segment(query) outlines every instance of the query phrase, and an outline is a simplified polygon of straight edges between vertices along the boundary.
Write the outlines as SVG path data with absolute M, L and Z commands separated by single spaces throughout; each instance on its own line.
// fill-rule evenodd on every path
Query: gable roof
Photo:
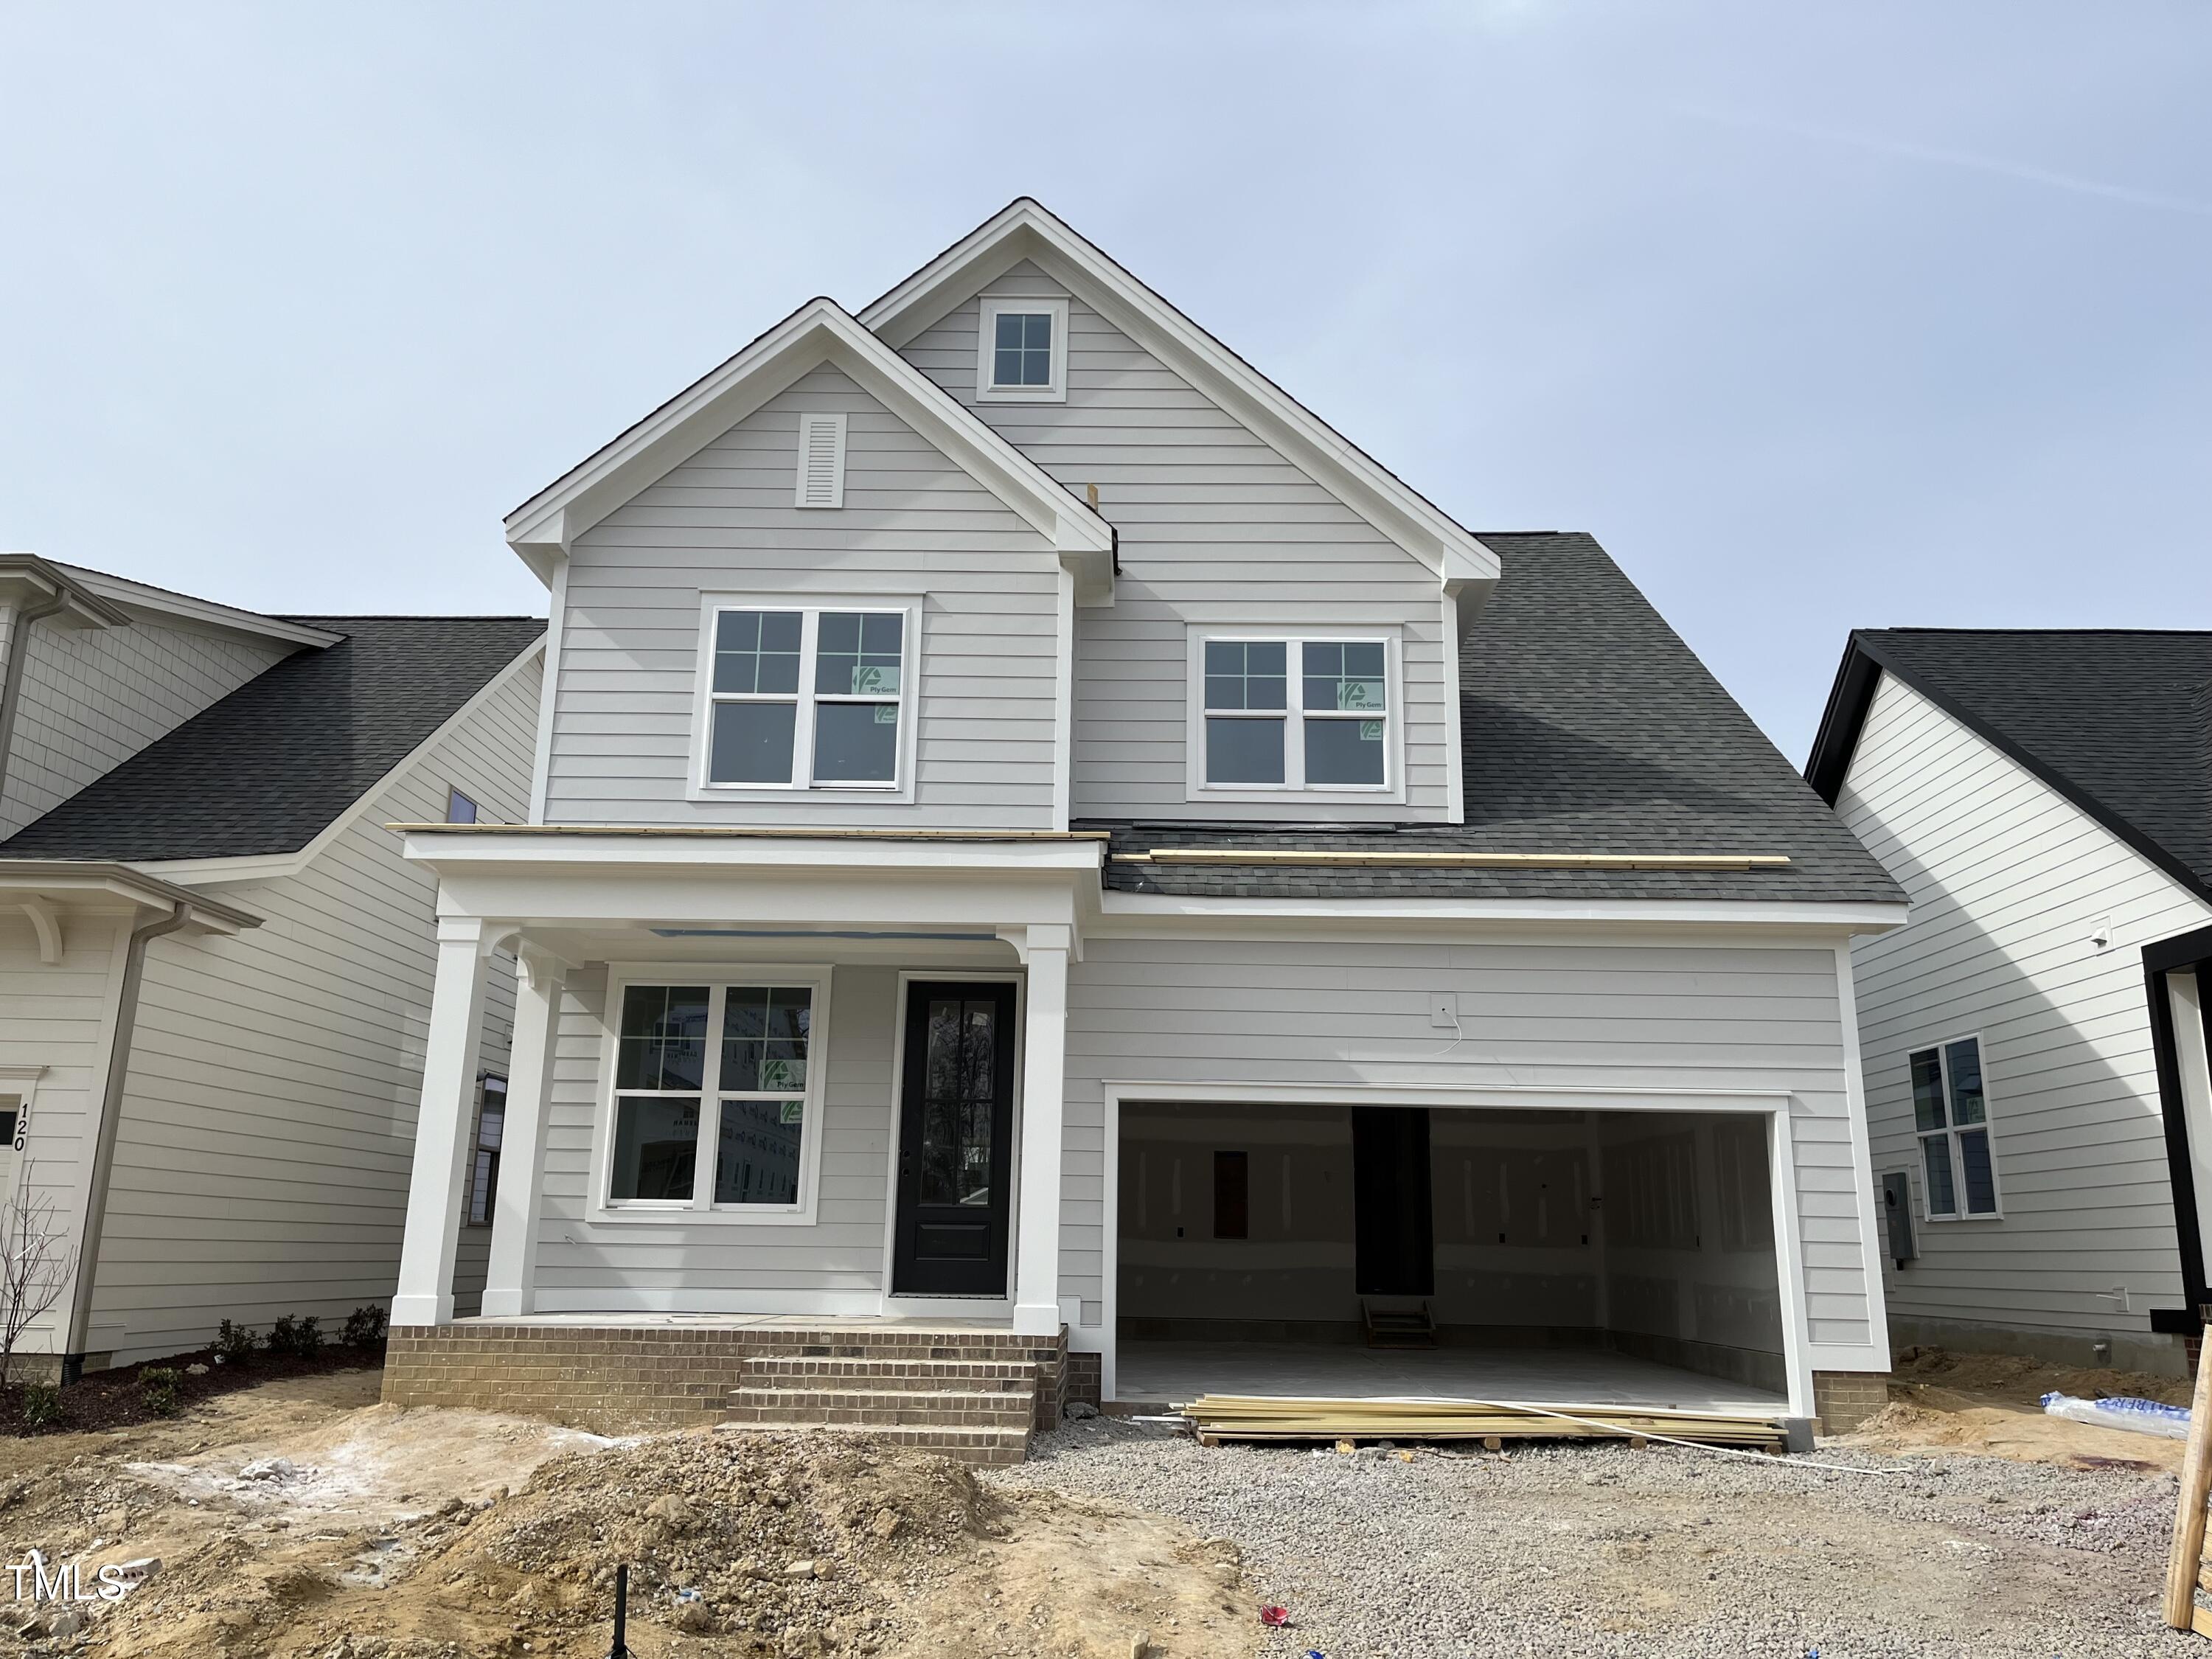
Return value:
M 2196 895 L 2212 900 L 2212 633 L 2155 630 L 1893 629 L 1853 631 L 1805 769 L 1809 781 L 1830 802 L 1840 793 L 1882 672 L 1894 676 L 2084 811 Z
M 1077 573 L 1079 600 L 1096 603 L 1111 591 L 1114 531 L 1097 514 L 877 337 L 834 300 L 817 298 L 806 303 L 507 515 L 509 544 L 544 580 L 577 537 L 823 362 L 838 367 L 997 496 L 1054 547 Z
M 1902 904 L 1904 894 L 1589 535 L 1553 532 L 1486 533 L 1504 562 L 1504 579 L 1460 651 L 1466 823 L 1318 830 L 1294 826 L 1094 822 L 1113 832 L 1105 877 L 1109 888 L 1129 892 L 1234 897 L 1443 897 L 1579 900 L 1673 899 Z M 1154 866 L 1127 855 L 1164 847 L 1364 852 L 1676 854 L 1787 858 L 1786 865 L 1734 870 Z
M 285 621 L 343 637 L 333 646 L 299 650 L 125 761 L 0 844 L 0 858 L 151 861 L 283 854 L 304 848 L 545 633 L 544 620 L 524 617 L 293 617 Z
M 902 347 L 1002 272 L 1027 259 L 1048 272 L 1433 571 L 1455 596 L 1466 590 L 1463 614 L 1469 621 L 1499 574 L 1498 555 L 1483 539 L 1463 527 L 1040 204 L 1027 197 L 1018 198 L 861 311 L 860 320 L 893 347 Z

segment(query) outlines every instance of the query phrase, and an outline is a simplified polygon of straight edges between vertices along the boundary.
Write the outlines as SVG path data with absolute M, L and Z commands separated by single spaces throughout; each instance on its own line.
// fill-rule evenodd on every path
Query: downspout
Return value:
M 114 1152 L 118 1138 L 147 945 L 153 940 L 180 930 L 191 918 L 186 904 L 179 901 L 169 914 L 134 929 L 128 945 L 101 1105 L 63 1362 L 63 1382 L 76 1382 L 82 1376 L 90 1322 L 96 1270 Z
M 68 605 L 69 593 L 58 591 L 47 599 L 17 611 L 10 633 L 3 672 L 0 670 L 0 800 L 3 800 L 23 672 L 29 646 L 30 625 L 59 612 Z

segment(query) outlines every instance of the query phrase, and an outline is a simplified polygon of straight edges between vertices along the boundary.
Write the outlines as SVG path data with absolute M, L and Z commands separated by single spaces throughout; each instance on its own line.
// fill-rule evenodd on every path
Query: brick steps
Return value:
M 773 1431 L 780 1430 L 872 1437 L 919 1450 L 930 1451 L 975 1466 L 1011 1465 L 1024 1462 L 1027 1455 L 1028 1429 L 969 1429 L 848 1423 L 795 1425 L 758 1425 L 726 1421 L 716 1425 L 718 1432 Z
M 784 1426 L 859 1425 L 1029 1429 L 1034 1419 L 1032 1395 L 916 1389 L 758 1389 L 747 1386 L 731 1391 L 725 1422 Z
M 1033 1361 L 915 1358 L 893 1349 L 866 1358 L 813 1355 L 760 1357 L 748 1360 L 739 1386 L 728 1391 L 721 1427 L 817 1430 L 870 1433 L 978 1464 L 1021 1462 L 1037 1412 L 1038 1368 Z

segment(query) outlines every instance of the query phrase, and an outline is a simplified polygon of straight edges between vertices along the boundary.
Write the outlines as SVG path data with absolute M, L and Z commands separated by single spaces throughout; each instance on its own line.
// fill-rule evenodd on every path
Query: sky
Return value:
M 1459 3 L 743 4 L 126 5 L 0 0 L 0 544 L 263 611 L 543 612 L 544 592 L 503 545 L 502 514 L 809 296 L 826 292 L 856 309 L 1018 195 L 1034 195 L 1470 528 L 1593 532 L 1792 760 L 1802 760 L 1852 626 L 2212 626 L 2212 8 L 2201 0 L 1853 0 L 1841 4 L 1461 0 Z

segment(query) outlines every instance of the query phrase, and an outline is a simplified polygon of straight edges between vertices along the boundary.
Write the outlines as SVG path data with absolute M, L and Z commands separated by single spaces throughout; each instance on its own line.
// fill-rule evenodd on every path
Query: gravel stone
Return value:
M 1262 1637 L 1269 1659 L 1321 1651 L 1329 1659 L 2203 1659 L 2202 1638 L 2163 1626 L 2159 1599 L 2177 1485 L 2162 1473 L 2071 1468 L 1965 1455 L 1886 1455 L 1858 1449 L 1824 1448 L 1814 1461 L 1890 1473 L 1826 1474 L 1793 1458 L 1745 1460 L 1657 1445 L 1635 1450 L 1618 1443 L 1521 1443 L 1503 1455 L 1425 1446 L 1409 1463 L 1291 1445 L 1200 1446 L 1170 1426 L 1103 1419 L 1071 1423 L 1035 1441 L 1030 1462 L 987 1474 L 987 1482 L 1098 1496 L 1171 1514 L 1201 1538 L 1234 1540 L 1253 1594 L 1291 1608 L 1292 1626 Z

